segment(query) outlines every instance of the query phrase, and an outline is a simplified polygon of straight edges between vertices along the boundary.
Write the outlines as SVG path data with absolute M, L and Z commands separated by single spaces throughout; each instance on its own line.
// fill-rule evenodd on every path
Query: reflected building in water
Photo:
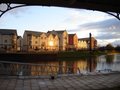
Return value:
M 0 68 L 1 72 L 0 73 L 10 75 L 8 74 L 17 75 L 44 75 L 42 76 L 47 75 L 51 75 L 55 74 L 53 75 L 64 74 L 75 74 L 80 73 L 95 72 L 99 70 L 100 71 L 108 72 L 113 71 L 120 71 L 120 61 L 119 59 L 120 55 L 116 54 L 117 55 L 108 55 L 108 57 L 112 58 L 109 60 L 108 61 L 105 55 L 104 55 L 97 57 L 92 57 L 90 60 L 90 58 L 74 60 L 70 61 L 71 60 L 66 60 L 50 61 L 45 61 L 47 62 L 42 61 L 38 62 L 34 62 L 34 65 L 33 63 L 31 64 L 18 64 L 20 63 L 16 64 L 13 63 L 9 64 L 0 64 Z M 2 68 L 7 71 L 2 72 Z

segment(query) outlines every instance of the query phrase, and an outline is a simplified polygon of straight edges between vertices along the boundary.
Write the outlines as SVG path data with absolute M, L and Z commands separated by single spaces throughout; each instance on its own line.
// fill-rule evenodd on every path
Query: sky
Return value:
M 107 44 L 110 43 L 116 46 L 116 45 L 120 45 L 120 21 L 116 18 L 106 13 L 101 12 L 97 11 L 81 9 L 66 8 L 56 7 L 37 6 L 26 6 L 28 7 L 23 7 L 14 9 L 7 12 L 0 18 L 0 28 L 3 29 L 16 29 L 18 34 L 19 35 L 23 36 L 24 31 L 27 30 L 36 31 L 45 32 L 53 30 L 67 30 L 67 31 L 69 34 L 74 33 L 76 33 L 79 39 L 80 38 L 84 38 L 89 37 L 89 33 L 91 33 L 93 37 L 94 37 L 97 39 L 98 43 L 98 45 L 102 46 Z M 5 10 L 4 6 L 0 6 L 0 10 Z

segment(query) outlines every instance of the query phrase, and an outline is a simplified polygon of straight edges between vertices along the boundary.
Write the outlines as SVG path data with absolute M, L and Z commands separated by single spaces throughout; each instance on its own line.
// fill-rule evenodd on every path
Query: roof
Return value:
M 61 34 L 65 32 L 67 30 L 63 30 L 59 31 L 55 31 L 59 34 Z
M 78 39 L 79 41 L 83 40 L 84 41 L 88 41 L 90 39 L 88 38 L 82 38 Z
M 120 13 L 120 0 L 1 0 L 2 3 L 12 3 L 17 4 L 15 3 L 20 4 L 34 5 L 49 6 L 55 6 L 62 7 L 77 8 L 84 9 L 95 10 L 107 12 L 109 11 L 110 12 L 115 12 Z
M 48 31 L 46 34 L 49 38 L 49 35 L 51 35 L 55 38 L 57 35 Z
M 25 33 L 28 34 L 36 36 L 41 36 L 39 35 L 43 33 L 44 32 L 33 31 L 25 30 Z
M 73 37 L 77 34 L 68 34 L 69 37 Z
M 89 41 L 89 38 L 81 38 L 77 40 L 81 41 L 79 40 Z M 93 37 L 90 37 L 95 40 L 97 40 Z
M 0 34 L 7 35 L 12 35 L 16 34 L 17 36 L 17 30 L 13 29 L 0 29 Z
M 48 33 L 51 33 L 57 35 L 57 34 L 61 34 L 67 31 L 65 30 L 61 30 L 55 31 L 57 30 L 51 30 L 53 31 L 48 31 Z

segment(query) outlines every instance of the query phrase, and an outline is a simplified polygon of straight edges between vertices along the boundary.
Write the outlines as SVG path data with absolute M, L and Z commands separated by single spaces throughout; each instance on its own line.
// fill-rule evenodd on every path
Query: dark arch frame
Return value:
M 20 4 L 19 6 L 19 4 L 16 6 L 12 6 L 14 7 L 10 6 L 13 4 L 11 3 L 0 3 L 0 5 L 3 4 L 5 4 L 7 6 L 5 10 L 0 10 L 0 19 L 2 16 L 3 15 L 7 12 L 13 9 L 21 7 L 30 6 L 41 6 L 39 5 L 33 5 L 29 4 L 31 5 L 27 4 Z M 120 13 L 118 12 L 114 13 L 116 12 L 103 11 L 101 12 L 104 12 L 113 16 L 119 20 L 120 20 Z M 98 9 L 98 11 L 99 11 L 99 10 Z

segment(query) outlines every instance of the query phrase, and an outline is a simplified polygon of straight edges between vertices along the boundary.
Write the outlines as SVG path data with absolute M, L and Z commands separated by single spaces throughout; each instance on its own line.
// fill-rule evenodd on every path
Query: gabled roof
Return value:
M 0 34 L 5 35 L 12 35 L 16 34 L 17 36 L 17 30 L 13 29 L 0 29 Z
M 61 34 L 65 32 L 67 30 L 64 30 L 60 31 L 55 31 L 59 34 Z
M 47 33 L 43 32 L 40 32 L 40 35 L 45 34 L 47 37 Z
M 48 38 L 51 34 L 52 33 L 46 33 L 46 35 Z
M 55 34 L 48 32 L 46 34 L 48 38 L 51 34 L 53 37 L 57 36 Z

